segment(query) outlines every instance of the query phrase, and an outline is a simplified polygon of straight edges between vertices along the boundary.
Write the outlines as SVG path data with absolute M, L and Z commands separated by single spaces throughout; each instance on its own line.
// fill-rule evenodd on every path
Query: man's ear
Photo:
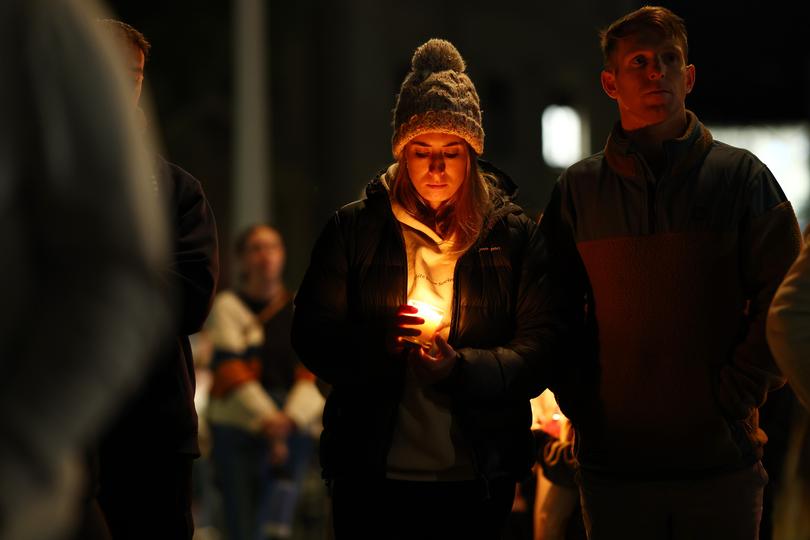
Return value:
M 685 80 L 686 94 L 691 93 L 695 83 L 696 77 L 696 73 L 694 64 L 690 64 L 685 67 Z
M 613 99 L 617 99 L 616 81 L 614 73 L 608 70 L 603 70 L 600 77 L 603 90 L 609 97 Z

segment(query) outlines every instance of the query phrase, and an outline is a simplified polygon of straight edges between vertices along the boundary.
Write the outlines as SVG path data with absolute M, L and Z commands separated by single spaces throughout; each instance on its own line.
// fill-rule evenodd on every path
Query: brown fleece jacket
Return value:
M 691 112 L 689 126 L 684 137 L 665 143 L 669 166 L 657 179 L 618 126 L 613 132 L 604 151 L 571 167 L 562 175 L 543 220 L 560 278 L 566 282 L 562 296 L 587 315 L 594 342 L 590 364 L 580 356 L 566 360 L 557 389 L 563 409 L 572 419 L 578 435 L 578 456 L 584 468 L 627 477 L 662 478 L 707 474 L 744 467 L 759 458 L 766 437 L 758 427 L 757 412 L 767 392 L 784 382 L 768 351 L 764 331 L 765 316 L 773 293 L 799 250 L 799 233 L 793 210 L 769 170 L 750 153 L 716 142 Z

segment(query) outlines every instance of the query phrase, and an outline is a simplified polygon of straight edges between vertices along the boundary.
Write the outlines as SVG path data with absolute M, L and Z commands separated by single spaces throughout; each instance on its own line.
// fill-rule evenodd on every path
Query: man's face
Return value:
M 132 97 L 135 108 L 138 106 L 142 90 L 142 86 L 144 77 L 145 57 L 140 48 L 131 43 L 127 48 L 126 61 L 127 59 L 126 71 L 126 75 L 132 86 Z
M 279 281 L 282 277 L 285 260 L 285 248 L 280 234 L 275 230 L 268 227 L 258 227 L 251 235 L 245 246 L 241 259 L 242 269 L 248 281 L 255 280 L 266 282 Z
M 652 31 L 646 31 L 619 40 L 613 56 L 613 67 L 602 72 L 601 79 L 603 88 L 609 97 L 617 101 L 623 129 L 630 131 L 662 123 L 685 113 L 685 96 L 692 91 L 695 79 L 695 66 L 685 64 L 684 52 L 680 42 Z

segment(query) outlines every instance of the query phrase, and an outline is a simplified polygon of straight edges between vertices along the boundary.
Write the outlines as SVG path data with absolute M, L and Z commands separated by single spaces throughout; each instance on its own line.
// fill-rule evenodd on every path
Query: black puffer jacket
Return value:
M 367 198 L 340 209 L 328 223 L 314 247 L 310 266 L 298 293 L 292 333 L 293 344 L 304 364 L 332 387 L 325 409 L 321 454 L 325 478 L 348 476 L 383 476 L 405 375 L 405 360 L 385 353 L 384 336 L 399 305 L 406 304 L 407 265 L 401 228 L 392 213 L 387 190 L 378 178 L 366 187 Z M 516 190 L 510 179 L 483 161 L 480 167 L 498 177 L 502 191 L 477 241 L 458 260 L 455 271 L 453 320 L 448 341 L 462 357 L 449 377 L 438 385 L 452 397 L 452 410 L 473 450 L 478 473 L 488 479 L 500 476 L 523 477 L 534 462 L 529 399 L 542 391 L 548 383 L 549 368 L 562 326 L 551 301 L 544 241 L 535 224 L 510 199 Z

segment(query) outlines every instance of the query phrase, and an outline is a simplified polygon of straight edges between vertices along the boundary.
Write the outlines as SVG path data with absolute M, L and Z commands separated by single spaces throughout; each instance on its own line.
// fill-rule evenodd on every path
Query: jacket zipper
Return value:
M 460 298 L 458 286 L 458 273 L 460 264 L 468 257 L 472 257 L 471 253 L 477 252 L 480 241 L 480 237 L 476 241 L 457 261 L 454 270 L 453 293 L 453 311 L 451 314 L 451 325 L 450 332 L 448 336 L 448 343 L 452 343 L 455 339 L 458 331 L 458 325 L 460 305 Z M 471 443 L 469 446 L 474 475 L 483 482 L 485 495 L 484 500 L 491 500 L 491 493 L 489 477 L 482 473 L 480 466 L 480 460 L 477 449 Z M 462 432 L 465 423 L 461 422 Z
M 404 263 L 405 272 L 403 274 L 402 299 L 402 305 L 407 304 L 408 296 L 408 266 L 407 255 L 404 236 L 401 225 L 392 212 L 392 216 L 394 220 L 394 226 L 396 227 L 399 234 L 402 259 Z
M 400 250 L 405 270 L 403 274 L 404 278 L 402 283 L 401 294 L 401 305 L 407 304 L 408 275 L 407 268 L 407 256 L 404 237 L 401 226 L 394 215 L 389 200 L 388 205 L 388 217 L 393 225 L 397 230 L 400 242 Z M 402 396 L 402 389 L 404 386 L 404 378 L 402 382 L 403 387 L 400 387 L 390 428 L 386 436 L 387 440 L 384 447 L 385 451 L 381 452 L 380 461 L 380 468 L 383 479 L 386 475 L 387 465 L 387 458 L 390 451 L 393 435 L 398 419 L 398 411 Z
M 451 313 L 451 324 L 450 331 L 448 335 L 448 343 L 454 341 L 457 333 L 458 321 L 458 314 L 460 307 L 458 284 L 458 272 L 459 264 L 467 254 L 463 254 L 456 262 L 454 270 L 453 283 L 453 309 Z
M 657 214 L 656 201 L 657 183 L 661 180 L 656 178 L 646 160 L 639 153 L 635 160 L 640 161 L 645 172 L 646 195 L 648 228 L 648 234 L 655 234 L 657 227 Z

